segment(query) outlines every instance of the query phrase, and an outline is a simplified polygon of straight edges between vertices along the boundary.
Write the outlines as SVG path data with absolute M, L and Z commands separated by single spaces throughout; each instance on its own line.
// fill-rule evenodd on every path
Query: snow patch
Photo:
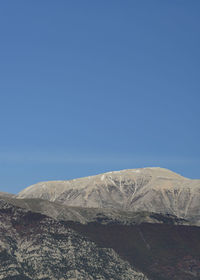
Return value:
M 105 177 L 105 175 L 102 175 L 101 177 L 101 181 L 103 181 Z

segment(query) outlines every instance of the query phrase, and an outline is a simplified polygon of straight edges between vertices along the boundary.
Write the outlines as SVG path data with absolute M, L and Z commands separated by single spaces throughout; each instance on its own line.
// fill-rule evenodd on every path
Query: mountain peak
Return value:
M 69 206 L 107 208 L 118 209 L 132 211 L 146 211 L 167 214 L 172 214 L 182 218 L 189 218 L 195 215 L 200 216 L 199 202 L 200 186 L 200 180 L 191 180 L 183 177 L 167 169 L 158 167 L 144 167 L 146 168 L 128 169 L 108 172 L 96 175 L 71 180 L 59 181 L 54 181 L 40 182 L 25 189 L 18 194 L 18 198 L 39 198 L 60 203 Z

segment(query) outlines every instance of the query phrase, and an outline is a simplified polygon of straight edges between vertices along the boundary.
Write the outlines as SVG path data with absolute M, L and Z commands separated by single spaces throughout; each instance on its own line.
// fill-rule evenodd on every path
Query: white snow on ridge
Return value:
M 102 175 L 101 177 L 101 181 L 103 181 L 105 177 L 105 175 Z

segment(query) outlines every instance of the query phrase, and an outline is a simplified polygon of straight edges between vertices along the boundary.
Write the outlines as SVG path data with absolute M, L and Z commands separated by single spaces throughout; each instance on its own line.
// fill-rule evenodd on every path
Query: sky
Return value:
M 55 180 L 64 180 L 97 174 L 113 170 L 158 166 L 170 169 L 186 177 L 193 178 L 200 178 L 200 33 L 200 0 L 170 0 L 108 0 L 28 0 L 1 0 L 0 5 L 0 191 L 15 193 L 30 185 L 40 181 Z

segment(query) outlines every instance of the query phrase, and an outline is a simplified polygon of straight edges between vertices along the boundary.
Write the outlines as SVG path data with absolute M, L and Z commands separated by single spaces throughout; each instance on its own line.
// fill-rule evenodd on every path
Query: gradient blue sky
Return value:
M 0 190 L 15 193 L 29 185 L 43 180 L 69 179 L 114 170 L 151 166 L 159 166 L 167 168 L 191 178 L 200 178 L 200 30 L 200 1 L 170 0 L 120 0 L 83 1 L 79 0 L 29 0 L 1 0 L 0 5 Z

